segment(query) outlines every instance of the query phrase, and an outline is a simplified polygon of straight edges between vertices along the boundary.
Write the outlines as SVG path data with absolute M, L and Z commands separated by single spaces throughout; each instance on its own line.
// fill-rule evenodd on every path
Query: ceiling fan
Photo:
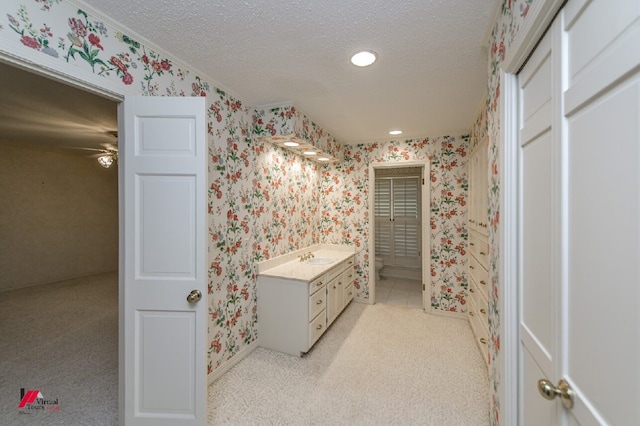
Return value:
M 117 161 L 118 157 L 117 137 L 118 133 L 117 131 L 108 131 L 108 133 L 116 138 L 116 144 L 108 143 L 101 143 L 102 148 L 80 147 L 74 147 L 68 146 L 64 148 L 71 149 L 87 151 L 91 151 L 95 153 L 89 156 L 96 159 L 99 165 L 105 168 L 109 168 Z
M 106 148 L 102 153 L 97 155 L 97 160 L 100 165 L 105 168 L 109 168 L 118 158 L 118 153 L 117 148 Z

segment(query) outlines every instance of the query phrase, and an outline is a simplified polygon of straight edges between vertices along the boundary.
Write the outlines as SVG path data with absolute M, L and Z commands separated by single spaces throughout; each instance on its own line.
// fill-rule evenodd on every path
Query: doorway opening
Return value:
M 399 168 L 379 169 L 375 171 L 375 208 L 374 212 L 375 228 L 375 252 L 376 260 L 381 259 L 380 270 L 376 269 L 378 274 L 385 277 L 406 278 L 419 281 L 421 277 L 421 223 L 420 219 L 421 209 L 421 193 L 420 188 L 421 168 L 408 168 Z
M 0 399 L 2 406 L 12 409 L 8 416 L 20 416 L 18 396 L 37 389 L 46 401 L 59 401 L 50 405 L 57 422 L 74 423 L 79 417 L 88 423 L 116 423 L 118 410 L 118 225 L 119 209 L 117 167 L 105 168 L 100 166 L 95 155 L 104 144 L 116 145 L 113 132 L 117 129 L 117 102 L 41 75 L 0 62 L 0 71 L 7 86 L 0 97 L 0 160 L 3 176 L 0 188 L 6 209 L 0 224 L 1 244 L 4 255 L 0 261 L 0 341 L 7 391 Z
M 370 183 L 371 191 L 370 210 L 372 214 L 370 230 L 370 292 L 373 303 L 383 303 L 427 310 L 430 305 L 428 293 L 430 288 L 427 278 L 429 251 L 429 233 L 425 233 L 425 225 L 428 221 L 429 186 L 426 179 L 429 173 L 428 162 L 406 162 L 401 163 L 379 164 L 370 166 Z

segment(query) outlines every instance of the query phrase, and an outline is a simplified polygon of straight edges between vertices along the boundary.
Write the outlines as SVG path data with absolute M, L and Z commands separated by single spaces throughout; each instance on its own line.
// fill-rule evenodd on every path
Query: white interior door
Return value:
M 120 226 L 120 423 L 128 426 L 149 425 L 206 425 L 206 298 L 207 292 L 205 259 L 206 172 L 205 105 L 204 98 L 127 97 L 118 110 L 121 140 L 119 160 L 121 213 Z
M 640 425 L 640 255 L 640 72 L 640 3 L 636 0 L 570 0 L 519 76 L 521 105 L 520 156 L 519 294 L 520 306 L 520 400 L 519 423 L 535 425 Z M 548 396 L 565 396 L 551 402 L 541 398 L 539 379 L 545 379 Z
M 567 185 L 566 236 L 567 261 L 562 324 L 565 335 L 563 353 L 563 374 L 575 392 L 575 406 L 571 411 L 570 424 L 640 425 L 640 73 L 640 2 L 636 0 L 573 0 L 565 6 L 564 25 L 566 48 L 566 88 L 563 92 L 567 155 L 566 172 Z
M 521 425 L 556 425 L 556 406 L 537 396 L 537 381 L 541 378 L 557 376 L 558 335 L 556 303 L 559 295 L 559 219 L 560 215 L 558 197 L 560 188 L 557 159 L 560 152 L 553 112 L 557 98 L 553 96 L 554 76 L 557 72 L 558 52 L 553 49 L 553 42 L 557 37 L 557 24 L 543 39 L 519 75 L 520 99 L 520 214 L 520 267 L 519 346 L 521 377 L 520 384 L 521 404 L 519 412 Z

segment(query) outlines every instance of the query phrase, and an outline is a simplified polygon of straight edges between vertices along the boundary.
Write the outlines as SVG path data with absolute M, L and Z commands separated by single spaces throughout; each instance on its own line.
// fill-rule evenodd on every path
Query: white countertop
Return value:
M 328 271 L 342 262 L 355 254 L 355 246 L 330 245 L 323 244 L 314 246 L 261 262 L 258 264 L 259 276 L 266 276 L 310 282 Z M 333 263 L 321 265 L 313 265 L 309 264 L 305 261 L 300 261 L 298 256 L 312 251 L 314 258 L 329 258 L 334 259 Z

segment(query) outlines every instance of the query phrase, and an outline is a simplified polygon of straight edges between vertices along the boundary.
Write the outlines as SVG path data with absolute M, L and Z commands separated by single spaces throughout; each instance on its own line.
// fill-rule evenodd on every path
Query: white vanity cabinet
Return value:
M 307 281 L 263 274 L 259 274 L 257 283 L 258 289 L 258 334 L 260 346 L 270 349 L 298 356 L 308 351 L 353 298 L 354 258 L 351 254 L 347 259 L 326 266 L 314 279 Z

